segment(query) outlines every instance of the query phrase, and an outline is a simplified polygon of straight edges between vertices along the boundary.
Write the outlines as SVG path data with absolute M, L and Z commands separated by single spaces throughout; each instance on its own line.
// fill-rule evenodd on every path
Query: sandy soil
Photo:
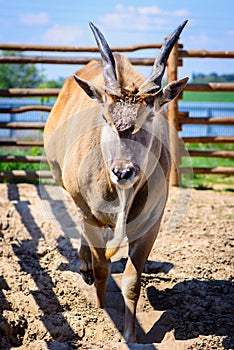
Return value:
M 162 350 L 229 349 L 234 349 L 234 288 L 233 284 L 234 272 L 233 268 L 234 222 L 234 196 L 232 192 L 216 191 L 201 191 L 172 188 L 162 227 L 157 240 L 151 253 L 142 278 L 142 290 L 137 313 L 137 331 L 139 344 L 126 344 L 120 335 L 123 329 L 123 303 L 120 290 L 121 276 L 125 262 L 126 247 L 122 248 L 113 260 L 112 271 L 107 290 L 108 307 L 106 311 L 95 308 L 94 286 L 86 286 L 79 274 L 79 216 L 75 207 L 64 191 L 55 186 L 36 186 L 28 184 L 0 184 L 0 332 L 0 349 L 21 349 L 50 350 L 85 349 L 156 349 Z

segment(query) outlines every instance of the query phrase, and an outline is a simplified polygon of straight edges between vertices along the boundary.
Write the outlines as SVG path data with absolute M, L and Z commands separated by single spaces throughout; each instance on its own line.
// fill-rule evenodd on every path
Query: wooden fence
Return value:
M 225 118 L 220 116 L 202 118 L 198 117 L 190 117 L 188 112 L 180 112 L 178 106 L 178 99 L 177 99 L 168 104 L 168 110 L 169 120 L 171 124 L 177 132 L 171 131 L 171 147 L 173 162 L 171 173 L 171 184 L 178 186 L 181 174 L 192 173 L 199 174 L 203 173 L 210 174 L 221 174 L 234 175 L 234 168 L 221 167 L 211 168 L 189 168 L 181 167 L 181 158 L 189 154 L 192 157 L 203 157 L 234 158 L 234 152 L 220 151 L 196 151 L 188 150 L 188 154 L 185 150 L 184 143 L 190 143 L 194 142 L 205 143 L 234 143 L 234 137 L 188 137 L 178 138 L 178 131 L 182 130 L 184 124 L 188 124 L 193 125 L 197 124 L 210 125 L 234 125 L 234 116 Z M 184 50 L 182 45 L 177 43 L 171 53 L 168 61 L 167 70 L 167 82 L 177 79 L 179 67 L 182 67 L 183 59 L 200 58 L 229 59 L 234 59 L 234 51 L 229 52 L 225 51 Z M 24 64 L 28 63 L 41 64 L 58 64 L 81 65 L 87 64 L 94 57 L 52 57 L 46 56 L 42 55 L 24 56 L 0 56 L 0 64 Z M 99 51 L 96 47 L 56 46 L 26 45 L 0 44 L 0 50 L 6 50 L 38 52 L 53 52 L 94 53 Z M 0 90 L 0 97 L 57 97 L 60 89 L 32 89 L 16 89 Z M 23 171 L 15 170 L 13 171 L 0 171 L 0 179 L 21 179 L 26 177 L 31 179 L 40 178 L 48 178 L 51 176 L 49 171 Z M 234 83 L 211 83 L 207 84 L 188 84 L 185 91 L 234 91 Z M 0 122 L 0 129 L 25 130 L 43 130 L 44 126 L 44 122 Z M 41 163 L 46 163 L 45 157 L 31 156 L 1 155 L 0 162 Z M 43 105 L 30 105 L 17 108 L 0 108 L 0 113 L 22 113 L 33 111 L 49 112 L 52 107 Z M 5 147 L 31 147 L 36 146 L 43 147 L 43 141 L 8 140 L 0 140 L 0 146 Z M 111 49 L 114 51 L 123 52 L 127 53 L 139 50 L 154 49 L 159 49 L 162 43 L 147 45 L 138 45 L 126 47 L 117 47 Z M 154 62 L 155 57 L 150 58 L 130 58 L 132 65 L 152 66 Z
M 190 117 L 188 113 L 180 113 L 178 107 L 178 98 L 169 104 L 168 112 L 170 121 L 177 131 L 177 133 L 171 133 L 171 150 L 174 161 L 171 172 L 171 184 L 178 187 L 182 174 L 218 174 L 234 175 L 234 167 L 221 167 L 207 168 L 209 167 L 195 168 L 181 167 L 181 158 L 188 155 L 191 157 L 205 157 L 228 158 L 234 158 L 234 152 L 221 151 L 189 150 L 191 149 L 185 150 L 185 143 L 225 143 L 234 143 L 234 137 L 223 136 L 217 137 L 184 137 L 180 140 L 178 137 L 178 132 L 182 130 L 184 124 L 193 125 L 230 125 L 234 126 L 234 116 L 228 117 L 218 117 L 220 116 L 202 118 L 200 117 Z M 200 58 L 229 59 L 234 59 L 234 51 L 217 51 L 195 50 L 184 50 L 177 44 L 174 48 L 168 60 L 167 75 L 167 80 L 170 81 L 177 79 L 178 69 L 183 59 Z M 206 84 L 189 84 L 185 87 L 185 91 L 192 91 L 215 92 L 219 91 L 226 92 L 234 92 L 234 83 L 210 83 Z

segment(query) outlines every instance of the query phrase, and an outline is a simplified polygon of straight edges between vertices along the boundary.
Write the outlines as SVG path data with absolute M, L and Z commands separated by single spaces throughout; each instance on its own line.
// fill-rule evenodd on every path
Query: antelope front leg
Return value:
M 130 257 L 129 258 L 125 269 L 122 281 L 122 291 L 125 303 L 125 320 L 124 333 L 123 335 L 125 340 L 129 343 L 136 343 L 136 308 L 140 293 L 141 273 L 143 271 L 137 271 Z
M 136 311 L 137 303 L 139 298 L 141 285 L 141 276 L 145 263 L 155 241 L 158 231 L 158 227 L 157 227 L 139 239 L 131 243 L 129 249 L 129 257 L 125 269 L 122 280 L 122 291 L 125 303 L 125 321 L 124 336 L 125 340 L 129 343 L 133 343 L 137 342 L 136 337 Z
M 87 242 L 83 236 L 81 238 L 81 246 L 79 251 L 80 267 L 80 272 L 83 279 L 88 285 L 92 285 L 94 282 L 93 270 L 92 265 L 92 258 L 90 248 Z
M 89 222 L 85 222 L 84 233 L 85 231 L 85 237 L 82 238 L 82 243 L 80 253 L 83 259 L 84 265 L 87 266 L 89 272 L 93 272 L 93 279 L 95 283 L 97 297 L 96 302 L 97 307 L 105 308 L 106 304 L 106 284 L 110 269 L 110 261 L 107 260 L 105 255 L 106 249 L 106 244 L 104 240 L 103 229 L 102 227 L 98 227 L 98 223 L 96 219 L 92 217 L 92 221 L 89 217 Z M 90 261 L 92 266 L 92 270 L 90 270 Z M 84 276 L 84 269 L 83 274 Z
M 97 299 L 96 302 L 96 306 L 101 308 L 105 308 L 106 306 L 106 283 L 109 275 L 110 269 L 110 260 L 107 261 L 105 255 L 105 248 L 91 248 L 93 261 L 93 267 L 95 283 Z

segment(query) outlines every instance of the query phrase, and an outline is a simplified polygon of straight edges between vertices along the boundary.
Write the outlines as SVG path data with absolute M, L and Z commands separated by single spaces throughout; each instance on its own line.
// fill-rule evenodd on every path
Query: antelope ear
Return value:
M 173 81 L 166 86 L 164 88 L 161 92 L 160 101 L 160 106 L 163 106 L 164 104 L 169 102 L 176 98 L 182 91 L 186 85 L 189 79 L 190 78 L 186 77 L 179 80 Z
M 74 74 L 73 76 L 76 82 L 91 99 L 95 99 L 102 103 L 104 102 L 104 92 L 102 88 L 81 78 Z

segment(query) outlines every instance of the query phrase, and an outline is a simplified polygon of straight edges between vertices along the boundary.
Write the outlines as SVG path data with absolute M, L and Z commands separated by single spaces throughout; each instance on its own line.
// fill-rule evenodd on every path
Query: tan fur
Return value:
M 89 267 L 92 265 L 97 294 L 97 305 L 105 308 L 105 294 L 106 282 L 109 272 L 109 265 L 111 256 L 116 253 L 124 237 L 128 237 L 129 243 L 129 257 L 123 277 L 122 290 L 126 307 L 124 336 L 127 341 L 136 342 L 135 325 L 136 306 L 139 297 L 141 274 L 146 260 L 157 235 L 167 198 L 170 167 L 170 160 L 168 126 L 166 115 L 160 106 L 176 96 L 185 84 L 183 80 L 175 84 L 177 89 L 173 95 L 171 88 L 155 95 L 137 95 L 138 89 L 146 79 L 130 64 L 125 56 L 115 53 L 114 56 L 116 65 L 117 79 L 121 86 L 122 96 L 113 94 L 105 95 L 106 102 L 101 103 L 89 97 L 71 76 L 67 79 L 51 112 L 47 121 L 44 133 L 44 140 L 47 157 L 53 175 L 56 181 L 67 190 L 83 214 L 83 221 L 84 229 L 80 253 L 82 272 L 87 283 L 91 282 L 93 277 L 85 277 L 85 273 L 92 274 Z M 126 164 L 143 164 L 136 181 L 130 189 L 123 189 L 117 186 L 111 179 L 112 171 L 107 167 L 108 156 L 105 161 L 103 154 L 108 153 L 112 143 L 105 144 L 105 137 L 110 134 L 116 145 L 121 144 L 119 155 L 111 161 L 122 170 Z M 78 77 L 90 83 L 100 87 L 100 92 L 104 87 L 104 82 L 101 62 L 93 61 L 76 73 Z M 130 145 L 126 147 L 126 155 L 120 150 L 125 147 L 121 137 L 127 139 Z M 111 227 L 114 237 L 106 238 Z M 139 144 L 139 151 L 131 145 L 131 141 L 136 141 L 136 148 Z M 129 126 L 135 123 L 135 135 Z M 153 102 L 148 105 L 150 98 Z

